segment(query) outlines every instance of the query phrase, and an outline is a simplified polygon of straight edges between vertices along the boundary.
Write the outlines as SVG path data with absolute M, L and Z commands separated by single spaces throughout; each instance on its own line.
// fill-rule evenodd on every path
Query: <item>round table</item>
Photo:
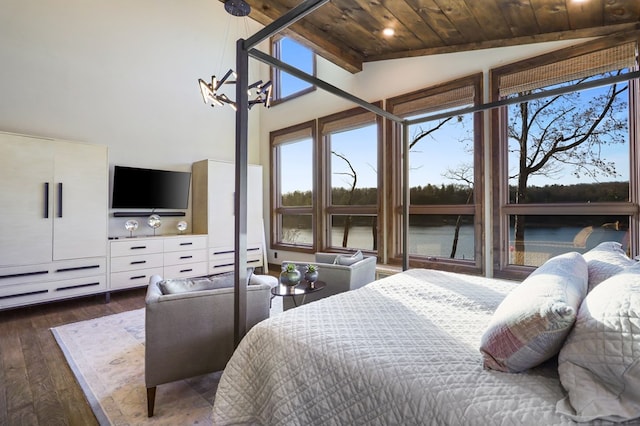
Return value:
M 298 306 L 295 296 L 303 296 L 301 304 L 305 303 L 304 302 L 304 296 L 311 293 L 322 290 L 326 287 L 326 283 L 322 281 L 315 281 L 314 283 L 310 283 L 305 281 L 301 281 L 298 285 L 294 286 L 289 286 L 281 284 L 271 288 L 271 292 L 273 296 L 292 297 L 293 302 L 296 307 Z

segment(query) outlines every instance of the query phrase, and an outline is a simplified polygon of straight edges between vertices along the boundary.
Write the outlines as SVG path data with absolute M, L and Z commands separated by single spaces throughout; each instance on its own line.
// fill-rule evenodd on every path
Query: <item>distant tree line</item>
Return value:
M 629 182 L 606 182 L 604 183 L 585 183 L 569 185 L 561 185 L 529 186 L 528 191 L 528 202 L 533 203 L 612 202 L 623 202 L 629 200 Z M 410 191 L 412 204 L 417 205 L 466 204 L 470 190 L 467 186 L 458 184 L 413 186 Z M 378 198 L 378 188 L 355 188 L 351 205 L 376 205 Z M 304 206 L 311 205 L 312 199 L 312 191 L 295 191 L 283 195 L 283 206 Z M 343 188 L 333 188 L 332 193 L 332 204 L 337 205 L 348 205 L 350 190 Z M 510 200 L 515 200 L 516 186 L 510 186 Z
M 629 182 L 605 182 L 603 183 L 584 183 L 568 185 L 561 185 L 529 186 L 527 199 L 529 203 L 573 203 L 596 202 L 623 202 L 629 199 Z M 441 205 L 466 204 L 469 197 L 470 190 L 468 186 L 457 184 L 428 185 L 412 187 L 410 193 L 412 205 Z M 584 217 L 560 216 L 554 218 L 553 224 L 547 223 L 549 218 L 530 216 L 528 225 L 561 226 L 583 226 Z M 353 192 L 351 205 L 376 205 L 378 200 L 378 188 L 356 188 Z M 428 226 L 454 224 L 457 217 L 442 215 L 421 216 L 411 218 L 412 225 L 421 226 Z M 311 191 L 295 191 L 283 195 L 283 206 L 306 206 L 311 205 L 312 195 Z M 332 193 L 332 201 L 334 205 L 347 205 L 351 190 L 344 188 L 333 188 Z M 355 217 L 353 225 L 370 226 L 371 222 L 370 218 L 359 218 Z M 285 218 L 285 227 L 298 227 L 303 224 L 299 223 L 300 218 L 289 217 L 298 224 L 288 223 L 289 219 Z M 510 200 L 515 200 L 516 186 L 510 186 Z M 472 224 L 472 217 L 462 217 L 462 224 Z M 598 223 L 599 218 L 591 216 L 585 220 L 591 223 Z M 339 226 L 343 224 L 341 218 L 337 216 L 333 226 Z M 611 216 L 601 217 L 602 221 L 610 220 Z M 628 218 L 621 218 L 624 223 Z

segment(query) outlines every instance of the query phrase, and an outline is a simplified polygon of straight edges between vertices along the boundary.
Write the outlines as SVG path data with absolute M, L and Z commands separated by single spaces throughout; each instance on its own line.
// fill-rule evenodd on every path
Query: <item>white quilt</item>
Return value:
M 370 284 L 360 289 L 320 300 L 275 316 L 256 325 L 242 341 L 223 373 L 216 395 L 213 411 L 215 425 L 247 424 L 252 425 L 550 425 L 576 424 L 569 419 L 555 413 L 556 402 L 565 396 L 558 379 L 557 368 L 553 363 L 519 374 L 483 370 L 479 349 L 480 339 L 496 307 L 515 284 L 507 281 L 429 270 L 413 269 Z

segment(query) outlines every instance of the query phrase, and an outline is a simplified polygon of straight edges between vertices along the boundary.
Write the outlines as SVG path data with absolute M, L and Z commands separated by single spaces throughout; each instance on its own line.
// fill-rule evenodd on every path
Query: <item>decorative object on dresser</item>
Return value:
M 108 211 L 108 152 L 106 146 L 0 132 L 0 189 L 3 199 L 0 209 L 0 217 L 4 232 L 0 233 L 0 309 L 90 294 L 106 292 L 106 250 Z
M 203 160 L 192 164 L 192 229 L 195 234 L 208 234 L 209 262 L 208 274 L 216 274 L 232 271 L 234 267 L 235 226 L 234 217 L 235 167 L 234 163 L 215 160 Z M 258 165 L 248 165 L 248 186 L 247 241 L 247 266 L 256 268 L 266 266 L 264 260 L 263 201 L 262 190 L 262 167 Z
M 130 232 L 130 237 L 133 237 L 133 231 L 137 230 L 137 229 L 139 225 L 138 221 L 134 219 L 130 219 L 125 222 L 125 229 Z
M 177 229 L 180 235 L 181 234 L 185 232 L 183 231 L 186 231 L 188 227 L 188 225 L 186 221 L 179 221 L 176 226 Z
M 156 233 L 156 229 L 160 227 L 162 223 L 160 216 L 156 214 L 151 214 L 147 220 L 147 225 L 153 229 L 153 234 L 155 237 Z

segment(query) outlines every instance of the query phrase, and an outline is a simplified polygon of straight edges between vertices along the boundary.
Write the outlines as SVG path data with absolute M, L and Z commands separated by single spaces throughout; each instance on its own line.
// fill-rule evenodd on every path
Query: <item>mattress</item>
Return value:
M 213 406 L 213 420 L 216 425 L 569 425 L 574 421 L 555 413 L 556 402 L 566 396 L 559 382 L 555 359 L 519 375 L 483 369 L 479 349 L 480 339 L 496 307 L 516 283 L 508 281 L 423 269 L 413 269 L 377 281 L 357 290 L 343 293 L 292 309 L 257 324 L 243 339 L 223 372 Z

